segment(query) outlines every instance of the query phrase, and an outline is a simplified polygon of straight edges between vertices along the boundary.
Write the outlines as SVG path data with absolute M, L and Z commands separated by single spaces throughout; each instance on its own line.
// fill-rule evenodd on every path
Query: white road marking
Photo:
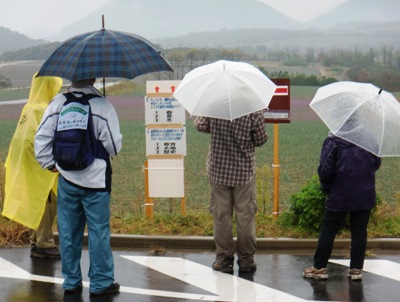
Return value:
M 364 261 L 364 266 L 363 271 L 371 273 L 392 279 L 398 281 L 400 281 L 400 264 L 398 263 L 387 260 L 372 260 L 368 259 Z M 330 262 L 345 266 L 349 266 L 349 260 L 341 260 L 337 259 L 339 260 L 329 260 Z
M 216 296 L 205 296 L 200 300 L 215 301 L 264 301 L 278 301 L 293 302 L 306 301 L 297 297 L 288 294 L 232 275 L 214 271 L 210 268 L 200 264 L 184 259 L 176 257 L 158 257 L 136 256 L 120 256 L 122 257 L 187 283 L 204 290 L 215 294 Z
M 34 275 L 22 269 L 10 262 L 0 257 L 0 277 L 18 279 L 28 280 L 51 283 L 58 284 L 62 284 L 64 280 L 63 278 L 51 277 L 38 275 Z M 170 297 L 186 299 L 193 300 L 197 300 L 214 301 L 219 297 L 215 296 L 207 296 L 196 294 L 183 293 L 179 292 L 174 292 L 155 290 L 151 290 L 139 288 L 121 286 L 120 291 L 121 292 L 136 294 L 155 296 Z M 89 288 L 89 282 L 84 281 L 82 286 Z
M 0 101 L 0 105 L 10 105 L 23 104 L 27 103 L 28 99 L 22 99 L 18 100 L 4 101 Z
M 280 291 L 235 276 L 214 271 L 210 268 L 200 264 L 184 259 L 176 257 L 157 257 L 135 256 L 120 256 L 126 259 L 147 267 L 169 276 L 187 283 L 204 290 L 210 294 L 196 294 L 184 292 L 178 292 L 121 286 L 120 292 L 151 296 L 156 296 L 192 300 L 233 302 L 236 301 L 272 301 L 299 302 L 305 300 Z M 0 277 L 28 280 L 58 284 L 63 284 L 64 278 L 35 275 L 31 274 L 10 262 L 0 257 Z M 364 265 L 364 271 L 395 280 L 400 282 L 400 264 L 398 263 L 386 260 L 372 260 L 366 259 Z M 349 266 L 349 260 L 332 260 L 329 262 L 345 266 Z M 89 288 L 89 283 L 84 281 L 83 286 Z
M 30 273 L 22 269 L 10 262 L 0 257 L 0 277 L 19 279 L 46 282 L 50 283 L 61 284 L 63 283 L 63 279 L 61 278 L 52 277 L 37 275 L 30 274 Z

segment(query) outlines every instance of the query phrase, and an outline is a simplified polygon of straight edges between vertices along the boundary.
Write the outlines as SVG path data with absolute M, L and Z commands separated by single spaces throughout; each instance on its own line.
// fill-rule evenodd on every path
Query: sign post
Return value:
M 181 213 L 186 215 L 186 204 L 184 192 L 184 157 L 186 154 L 186 130 L 185 125 L 186 111 L 177 100 L 173 97 L 173 93 L 181 81 L 147 81 L 146 86 L 145 111 L 146 137 L 146 154 L 148 158 L 144 165 L 145 173 L 145 189 L 146 193 L 145 210 L 146 216 L 152 218 L 153 216 L 153 203 L 154 198 L 176 197 L 181 199 Z
M 274 144 L 273 165 L 272 163 L 273 171 L 273 217 L 279 217 L 279 187 L 280 173 L 279 150 L 279 123 L 290 123 L 290 79 L 271 79 L 277 86 L 277 88 L 267 110 L 264 111 L 264 119 L 265 123 L 274 123 Z
M 273 170 L 273 217 L 277 217 L 279 214 L 279 189 L 280 171 L 279 152 L 279 127 L 278 123 L 274 123 L 274 143 L 273 166 L 272 164 Z

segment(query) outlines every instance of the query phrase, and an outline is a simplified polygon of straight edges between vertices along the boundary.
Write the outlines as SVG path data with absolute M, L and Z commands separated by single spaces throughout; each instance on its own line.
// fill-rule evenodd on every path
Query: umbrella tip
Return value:
M 383 89 L 381 88 L 379 91 L 378 95 L 380 95 Z
M 102 29 L 106 28 L 105 27 L 104 15 L 102 15 Z

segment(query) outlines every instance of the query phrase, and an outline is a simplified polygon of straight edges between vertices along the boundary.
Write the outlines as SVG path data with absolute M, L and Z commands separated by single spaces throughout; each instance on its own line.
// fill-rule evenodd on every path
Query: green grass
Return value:
M 4 163 L 7 155 L 9 144 L 14 133 L 17 124 L 17 120 L 0 120 L 0 136 L 1 140 L 0 145 L 0 162 Z
M 287 209 L 290 196 L 301 189 L 317 172 L 321 145 L 327 133 L 326 127 L 319 121 L 312 122 L 296 121 L 289 124 L 279 124 L 279 131 L 280 195 L 281 210 Z M 123 147 L 121 153 L 113 160 L 114 182 L 112 197 L 112 211 L 114 216 L 123 217 L 128 214 L 142 214 L 145 197 L 144 192 L 144 176 L 142 168 L 146 159 L 145 144 L 145 130 L 143 121 L 121 121 L 121 129 L 123 136 Z M 192 121 L 187 122 L 187 155 L 185 159 L 185 189 L 188 212 L 203 212 L 208 210 L 209 195 L 205 164 L 209 141 L 209 136 L 198 132 L 194 129 Z M 400 162 L 398 158 L 383 158 L 381 169 L 377 172 L 377 189 L 384 201 L 395 202 L 399 191 L 398 182 L 398 173 Z M 258 180 L 260 184 L 264 184 L 270 194 L 263 203 L 272 204 L 272 185 L 273 143 L 274 145 L 273 128 L 272 124 L 267 124 L 266 129 L 270 136 L 268 142 L 256 151 L 256 161 L 258 169 L 266 171 Z M 6 156 L 9 142 L 16 125 L 16 121 L 2 120 L 0 124 L 0 133 L 2 140 L 0 151 L 0 160 L 4 163 Z M 169 199 L 156 199 L 155 213 L 179 213 L 179 202 L 174 202 Z
M 15 100 L 23 99 L 27 99 L 29 96 L 29 91 L 31 91 L 27 88 L 28 89 L 0 89 L 0 101 Z
M 316 166 L 318 162 L 320 147 L 327 131 L 320 122 L 294 122 L 290 124 L 282 124 L 279 128 L 279 157 L 281 165 L 280 191 L 280 197 L 283 209 L 287 206 L 290 195 L 299 190 L 316 172 Z M 121 121 L 121 129 L 123 136 L 123 147 L 121 153 L 113 160 L 114 177 L 113 208 L 115 204 L 115 216 L 122 217 L 126 213 L 142 213 L 145 198 L 144 191 L 144 178 L 142 167 L 146 159 L 145 148 L 144 123 L 140 121 Z M 208 190 L 208 181 L 205 169 L 205 164 L 209 141 L 209 136 L 195 131 L 192 121 L 187 122 L 187 155 L 185 159 L 185 188 L 188 212 L 203 212 L 208 210 L 209 195 Z M 267 125 L 267 131 L 270 137 L 266 145 L 256 150 L 256 162 L 259 169 L 268 171 L 262 176 L 266 179 L 259 179 L 259 183 L 268 188 L 272 188 L 272 182 L 273 144 L 274 140 L 272 125 Z M 156 199 L 155 212 L 174 212 L 179 213 L 179 202 L 172 205 L 169 199 Z M 264 207 L 271 203 L 271 196 L 268 197 Z
M 311 100 L 315 94 L 319 87 L 313 86 L 291 86 L 290 89 L 291 97 L 294 98 L 294 97 L 298 99 L 309 99 L 311 102 Z
M 209 213 L 209 188 L 205 165 L 210 136 L 196 131 L 191 120 L 187 120 L 187 155 L 185 159 L 185 186 L 187 217 L 181 217 L 179 200 L 170 198 L 155 199 L 154 212 L 154 221 L 144 218 L 144 206 L 145 201 L 143 164 L 146 159 L 145 144 L 145 127 L 143 121 L 121 120 L 121 130 L 123 137 L 123 147 L 121 152 L 113 161 L 113 187 L 111 207 L 112 217 L 112 231 L 116 233 L 165 235 L 170 234 L 207 236 L 212 234 L 212 219 Z M 317 172 L 321 145 L 327 134 L 328 130 L 321 121 L 293 121 L 288 124 L 279 124 L 279 135 L 278 139 L 280 170 L 280 179 L 279 194 L 281 211 L 288 211 L 290 196 L 302 189 Z M 259 214 L 257 216 L 257 236 L 262 237 L 284 236 L 289 237 L 308 237 L 316 234 L 297 233 L 295 229 L 283 228 L 278 225 L 279 219 L 271 219 L 273 194 L 273 180 L 272 173 L 274 137 L 273 125 L 268 123 L 266 127 L 270 140 L 262 147 L 257 149 L 256 154 Z M 381 167 L 376 177 L 377 191 L 381 196 L 386 208 L 381 209 L 383 222 L 371 222 L 372 237 L 400 235 L 400 220 L 392 215 L 398 213 L 392 210 L 398 206 L 400 190 L 398 184 L 399 158 L 383 158 Z M 17 120 L 0 120 L 0 164 L 4 163 L 11 138 L 17 124 Z M 317 89 L 316 87 L 292 87 L 292 97 L 310 99 Z M 8 235 L 6 241 L 21 240 L 21 227 L 15 227 L 15 237 Z M 12 230 L 12 223 L 0 216 L 0 225 L 3 229 Z M 4 237 L 0 233 L 0 244 Z

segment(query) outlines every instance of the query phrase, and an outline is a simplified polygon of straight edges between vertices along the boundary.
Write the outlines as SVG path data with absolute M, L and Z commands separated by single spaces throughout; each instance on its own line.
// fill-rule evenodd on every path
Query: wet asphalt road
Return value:
M 2 248 L 0 252 L 0 301 L 15 302 L 20 301 L 39 302 L 43 301 L 50 302 L 66 301 L 73 302 L 100 301 L 104 302 L 185 301 L 344 301 L 377 301 L 394 302 L 400 300 L 400 255 L 395 252 L 391 254 L 380 254 L 367 257 L 362 281 L 350 281 L 346 276 L 348 260 L 346 255 L 333 255 L 328 267 L 329 279 L 325 281 L 303 279 L 302 270 L 312 264 L 312 255 L 287 251 L 279 252 L 261 251 L 256 254 L 257 270 L 254 274 L 239 275 L 235 263 L 235 273 L 230 275 L 212 271 L 210 266 L 214 258 L 213 252 L 197 251 L 168 251 L 163 255 L 156 256 L 148 250 L 114 250 L 115 278 L 121 285 L 121 293 L 114 295 L 95 297 L 90 296 L 87 288 L 88 252 L 83 250 L 82 261 L 82 271 L 85 279 L 83 293 L 76 295 L 64 295 L 62 285 L 61 263 L 57 260 L 34 259 L 29 257 L 29 248 Z

